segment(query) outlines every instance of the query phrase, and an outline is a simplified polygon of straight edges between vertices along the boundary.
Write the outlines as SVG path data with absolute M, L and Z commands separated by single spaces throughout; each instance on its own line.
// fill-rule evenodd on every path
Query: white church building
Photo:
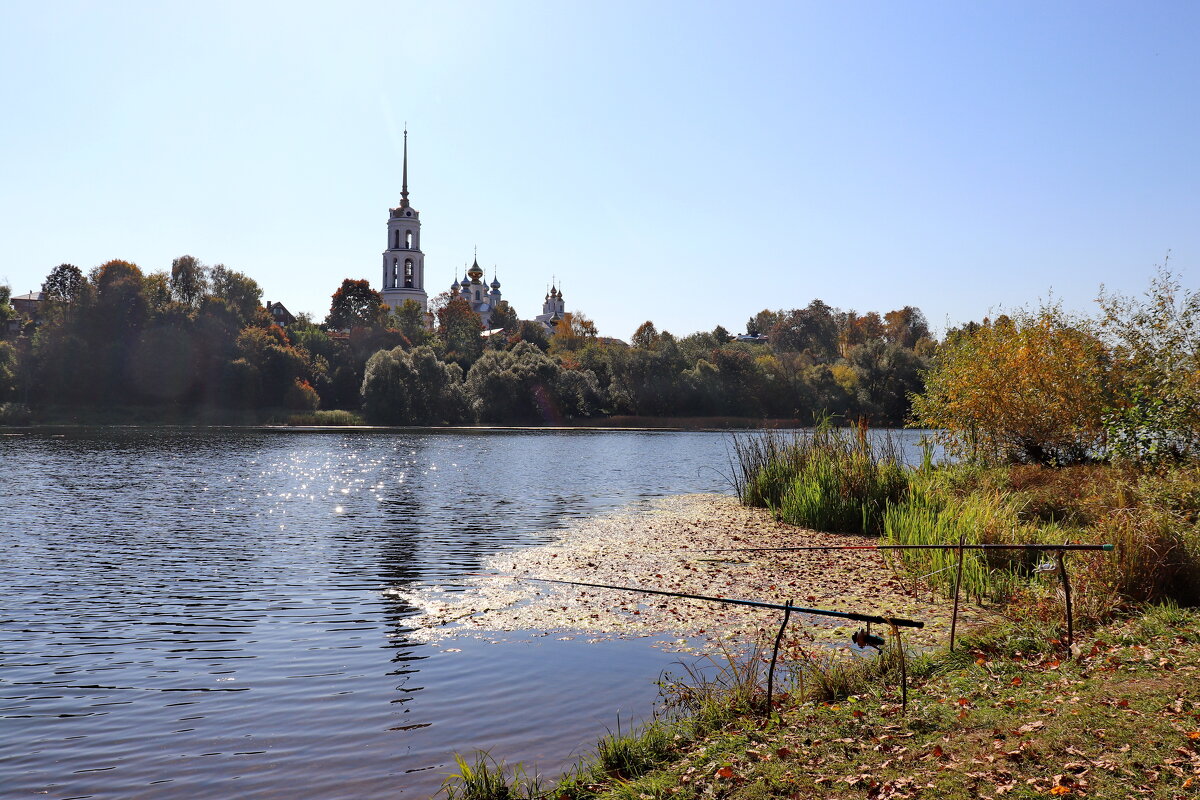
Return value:
M 383 252 L 383 269 L 382 296 L 385 303 L 394 311 L 407 300 L 415 300 L 424 311 L 428 311 L 428 296 L 424 288 L 424 255 L 420 245 L 420 222 L 419 213 L 409 202 L 407 184 L 407 130 L 404 130 L 403 171 L 401 201 L 398 207 L 390 209 L 388 223 L 388 249 Z
M 408 188 L 407 129 L 404 133 L 401 201 L 398 207 L 390 209 L 387 226 L 388 248 L 382 253 L 382 299 L 394 312 L 407 300 L 415 301 L 428 313 L 428 295 L 425 289 L 425 265 L 421 242 L 419 212 L 410 205 Z M 452 281 L 450 295 L 464 298 L 479 316 L 485 330 L 489 328 L 491 314 L 501 300 L 500 284 L 494 275 L 491 284 L 483 283 L 484 272 L 476 259 L 461 281 Z M 553 286 L 546 296 L 543 306 L 543 313 L 535 318 L 551 332 L 565 312 L 561 291 Z

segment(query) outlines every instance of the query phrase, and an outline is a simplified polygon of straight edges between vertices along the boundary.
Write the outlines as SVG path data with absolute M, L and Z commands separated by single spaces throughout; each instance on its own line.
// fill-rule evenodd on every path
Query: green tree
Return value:
M 853 390 L 856 401 L 856 414 L 875 425 L 902 426 L 910 410 L 909 396 L 920 392 L 924 386 L 921 374 L 928 364 L 913 351 L 898 344 L 889 344 L 879 338 L 852 348 L 847 360 L 854 373 Z
M 521 321 L 514 308 L 506 300 L 501 300 L 496 306 L 491 315 L 489 325 L 491 329 L 501 329 L 505 331 L 505 334 L 510 336 L 517 331 L 520 325 Z
M 1115 397 L 1105 416 L 1111 450 L 1118 459 L 1140 461 L 1176 459 L 1200 455 L 1200 292 L 1185 290 L 1165 264 L 1160 267 L 1142 299 L 1102 292 L 1099 301 L 1101 309 L 1100 331 L 1113 355 L 1112 379 Z
M 475 413 L 481 421 L 494 423 L 517 422 L 558 422 L 577 416 L 589 416 L 599 410 L 600 392 L 594 375 L 588 371 L 565 370 L 558 363 L 531 344 L 522 342 L 509 351 L 488 351 L 477 360 L 467 375 L 465 385 Z
M 482 325 L 479 317 L 471 308 L 468 302 L 460 297 L 454 297 L 442 308 L 438 310 L 438 335 L 444 345 L 446 360 L 455 362 L 465 369 L 469 369 L 479 357 L 482 350 Z
M 550 339 L 544 325 L 538 321 L 522 320 L 516 330 L 509 338 L 509 343 L 512 347 L 521 342 L 527 342 L 544 351 L 548 350 L 550 343 Z
M 81 269 L 71 264 L 64 263 L 54 268 L 43 283 L 42 288 L 44 299 L 51 302 L 66 303 L 72 303 L 78 301 L 86 285 L 86 280 Z
M 305 377 L 306 363 L 303 355 L 289 344 L 283 331 L 276 326 L 264 327 L 245 327 L 237 337 L 237 350 L 240 357 L 255 368 L 261 380 L 260 401 L 262 405 L 268 407 L 279 407 L 285 405 L 285 396 L 296 380 Z
M 407 351 L 401 347 L 379 351 L 368 360 L 362 385 L 363 407 L 367 420 L 375 424 L 402 425 L 454 424 L 467 419 L 467 399 L 463 388 L 462 372 L 457 364 L 447 364 L 438 359 L 433 349 L 426 345 Z
M 224 300 L 239 314 L 244 324 L 251 322 L 254 318 L 256 310 L 261 307 L 263 291 L 256 281 L 242 273 L 228 268 L 221 264 L 211 267 L 208 274 L 211 296 Z
M 838 331 L 832 308 L 817 298 L 804 309 L 795 309 L 779 316 L 777 321 L 768 333 L 772 348 L 779 352 L 808 353 L 815 361 L 828 362 L 836 358 L 838 347 Z
M 197 307 L 208 290 L 208 269 L 199 259 L 190 255 L 185 255 L 174 259 L 171 267 L 169 283 L 172 298 L 186 306 Z
M 0 341 L 0 404 L 15 398 L 17 392 L 18 358 L 17 350 L 10 342 Z M 1 291 L 8 287 L 0 287 Z
M 355 326 L 380 326 L 387 317 L 388 307 L 383 301 L 381 293 L 371 288 L 369 281 L 345 279 L 332 297 L 330 310 L 324 324 L 331 330 L 348 330 Z
M 430 336 L 425 323 L 425 313 L 418 302 L 407 298 L 399 307 L 394 310 L 392 317 L 395 326 L 408 340 L 412 346 L 419 346 L 427 343 Z

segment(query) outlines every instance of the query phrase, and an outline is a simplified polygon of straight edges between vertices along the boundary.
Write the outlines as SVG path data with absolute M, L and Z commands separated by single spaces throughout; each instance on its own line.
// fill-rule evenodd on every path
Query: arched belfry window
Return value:
M 405 247 L 408 249 L 413 249 L 413 234 L 411 230 L 406 232 L 405 242 L 406 240 Z
M 392 249 L 399 249 L 400 245 L 400 233 L 398 229 L 394 231 Z
M 388 288 L 395 288 L 397 284 L 398 262 L 398 258 L 393 258 L 391 269 L 389 275 Z
M 404 265 L 404 284 L 405 288 L 413 288 L 413 263 L 412 259 L 406 259 Z

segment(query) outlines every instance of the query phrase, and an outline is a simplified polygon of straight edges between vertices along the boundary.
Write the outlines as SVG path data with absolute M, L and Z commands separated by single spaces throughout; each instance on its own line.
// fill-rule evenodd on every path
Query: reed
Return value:
M 360 426 L 365 424 L 364 419 L 358 414 L 351 411 L 335 409 L 328 410 L 318 410 L 306 413 L 289 415 L 287 424 L 291 426 Z
M 909 474 L 901 464 L 898 447 L 889 436 L 873 443 L 865 424 L 849 429 L 834 428 L 826 422 L 811 430 L 789 436 L 774 432 L 734 440 L 732 483 L 744 505 L 769 508 L 780 519 L 788 523 L 825 531 L 865 533 L 881 533 L 885 509 L 905 497 Z
M 1018 505 L 999 492 L 975 493 L 960 497 L 939 492 L 927 476 L 917 475 L 904 501 L 888 507 L 883 515 L 884 540 L 890 544 L 916 545 L 977 544 L 1036 544 L 1056 541 L 1057 526 L 1049 522 L 1041 526 L 1020 522 Z M 961 591 L 965 597 L 1003 603 L 1029 581 L 1040 556 L 1036 551 L 969 551 L 964 552 Z M 910 572 L 922 577 L 931 587 L 948 595 L 952 593 L 956 577 L 958 553 L 953 549 L 935 550 L 898 551 L 898 556 Z

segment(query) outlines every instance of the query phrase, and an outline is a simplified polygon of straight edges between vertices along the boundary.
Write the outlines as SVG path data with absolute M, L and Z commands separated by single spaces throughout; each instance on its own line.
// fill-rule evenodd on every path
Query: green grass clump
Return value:
M 924 475 L 916 477 L 906 500 L 888 507 L 884 514 L 884 541 L 900 545 L 965 544 L 1024 544 L 1062 541 L 1060 528 L 1051 522 L 1040 526 L 1020 521 L 1018 508 L 1010 498 L 997 492 L 974 493 L 961 497 L 940 493 L 933 481 Z M 1040 558 L 1036 551 L 991 551 L 969 550 L 964 552 L 961 595 L 1002 603 L 1027 582 Z M 953 591 L 958 555 L 956 550 L 898 551 L 905 566 L 935 588 L 949 594 Z
M 459 772 L 449 776 L 443 784 L 443 791 L 449 800 L 535 800 L 543 795 L 540 776 L 527 774 L 520 764 L 510 767 L 502 761 L 497 762 L 488 753 L 477 753 L 473 762 L 469 762 L 460 755 L 455 757 Z
M 872 444 L 866 428 L 839 429 L 823 424 L 812 431 L 788 437 L 773 433 L 735 441 L 734 485 L 743 504 L 769 508 L 780 519 L 788 523 L 825 531 L 864 533 L 881 533 L 885 509 L 906 495 L 909 474 L 900 462 L 898 449 L 888 440 L 879 448 Z
M 330 410 L 318 410 L 289 416 L 287 424 L 293 426 L 357 426 L 366 424 L 364 420 L 358 413 L 345 410 L 334 409 Z

